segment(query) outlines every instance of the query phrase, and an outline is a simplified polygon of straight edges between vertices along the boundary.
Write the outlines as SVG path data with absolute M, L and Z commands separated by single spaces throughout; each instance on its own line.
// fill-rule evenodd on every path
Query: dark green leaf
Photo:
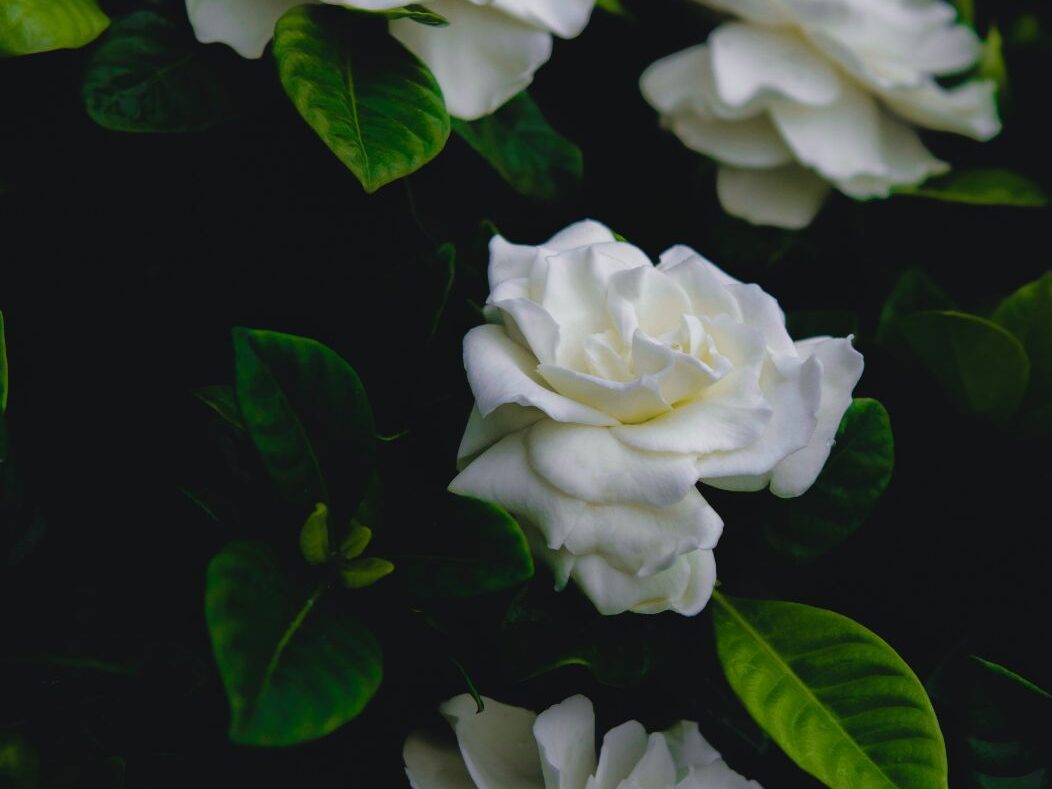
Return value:
M 1048 205 L 1048 197 L 1036 183 L 1017 173 L 1005 169 L 990 168 L 954 170 L 946 175 L 926 182 L 920 186 L 896 189 L 896 193 L 944 201 L 977 205 L 994 205 L 1020 207 L 1042 207 Z
M 4 319 L 2 311 L 0 311 L 0 415 L 6 412 L 8 402 L 9 386 L 9 372 Z
M 246 431 L 245 424 L 240 412 L 234 387 L 226 385 L 214 385 L 201 388 L 195 391 L 194 395 L 219 415 L 225 422 L 241 431 Z
M 354 25 L 355 16 L 337 9 L 302 6 L 289 11 L 277 22 L 273 48 L 282 84 L 300 114 L 370 193 L 419 169 L 443 150 L 451 125 L 440 89 L 429 69 L 383 30 L 369 25 Z
M 91 57 L 84 80 L 83 95 L 85 108 L 95 122 L 108 129 L 125 132 L 190 132 L 209 128 L 227 119 L 231 102 L 207 59 L 208 51 L 197 43 L 186 27 L 154 11 L 143 9 L 117 20 Z
M 718 655 L 730 685 L 756 721 L 801 768 L 834 789 L 934 789 L 947 786 L 947 762 L 942 733 L 925 690 L 908 666 L 887 643 L 860 625 L 836 613 L 799 604 L 727 597 L 717 591 L 711 600 Z
M 337 520 L 344 523 L 355 512 L 367 486 L 373 468 L 375 435 L 371 408 L 360 380 L 351 366 L 330 349 L 314 340 L 273 332 L 240 328 L 233 330 L 237 381 L 236 393 L 242 417 L 273 481 L 288 501 L 302 508 L 305 516 L 319 502 L 327 503 Z
M 899 329 L 899 321 L 907 316 L 918 312 L 930 310 L 954 310 L 957 304 L 930 277 L 927 273 L 919 269 L 908 269 L 901 274 L 883 306 L 880 317 L 877 333 L 878 342 L 890 348 L 900 348 L 906 345 Z
M 547 122 L 540 110 L 527 93 L 522 92 L 493 114 L 474 121 L 453 120 L 453 127 L 457 134 L 493 166 L 505 181 L 518 193 L 538 199 L 551 200 L 561 196 L 567 187 L 579 183 L 583 174 L 583 160 L 581 150 L 574 144 L 557 133 Z
M 1052 271 L 1036 281 L 1025 285 L 1001 303 L 992 316 L 992 320 L 1013 334 L 1023 345 L 1030 359 L 1031 367 L 1030 383 L 1026 399 L 1027 409 L 1041 409 L 1052 405 Z
M 507 512 L 492 504 L 468 497 L 450 496 L 448 504 L 427 533 L 432 536 L 425 545 L 413 546 L 413 553 L 390 556 L 398 570 L 396 576 L 417 598 L 426 599 L 436 597 L 463 597 L 504 590 L 528 580 L 534 573 L 532 557 L 524 535 L 515 520 Z
M 448 20 L 439 14 L 419 4 L 412 4 L 404 7 L 379 11 L 368 11 L 360 9 L 348 9 L 357 13 L 378 16 L 389 19 L 408 19 L 428 26 L 441 27 L 448 26 Z
M 260 542 L 236 542 L 227 546 L 210 564 L 207 572 L 206 616 L 215 655 L 231 706 L 230 739 L 241 744 L 267 746 L 290 745 L 324 736 L 357 716 L 376 692 L 382 677 L 382 653 L 373 635 L 335 602 L 337 595 L 325 595 L 322 588 L 303 590 L 287 578 L 272 551 Z
M 1025 394 L 1029 377 L 1030 364 L 1022 344 L 1010 333 L 994 323 L 972 315 L 950 311 L 926 311 L 905 317 L 898 324 L 907 343 L 926 368 L 936 379 L 959 410 L 968 414 L 987 417 L 997 421 L 1005 421 L 1015 414 Z
M 1047 789 L 1052 786 L 1052 751 L 1048 747 L 1052 739 L 1052 695 L 1006 668 L 974 656 L 945 665 L 929 683 L 932 697 L 943 721 L 956 765 L 960 762 L 960 771 L 967 776 L 967 785 L 981 789 Z
M 796 499 L 777 502 L 776 521 L 766 524 L 765 531 L 768 542 L 777 550 L 796 559 L 812 559 L 831 549 L 852 534 L 866 519 L 889 484 L 894 464 L 893 436 L 887 411 L 877 400 L 856 398 L 844 416 L 836 436 L 836 442 L 816 484 L 804 495 Z
M 82 47 L 97 38 L 109 24 L 109 19 L 99 8 L 95 0 L 4 0 L 0 5 L 0 57 L 31 54 L 60 49 Z

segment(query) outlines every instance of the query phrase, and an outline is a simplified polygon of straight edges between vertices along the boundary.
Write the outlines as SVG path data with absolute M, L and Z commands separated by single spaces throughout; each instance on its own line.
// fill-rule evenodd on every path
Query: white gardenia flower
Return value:
M 664 732 L 649 734 L 638 721 L 629 721 L 605 733 L 597 760 L 595 748 L 595 717 L 591 701 L 577 694 L 539 714 L 484 698 L 485 708 L 480 714 L 471 696 L 464 694 L 445 702 L 440 709 L 455 731 L 457 746 L 418 732 L 409 736 L 402 752 L 412 789 L 642 789 L 762 789 L 732 770 L 701 735 L 695 722 L 681 721 Z
M 534 74 L 551 56 L 553 35 L 574 39 L 587 25 L 596 0 L 418 0 L 420 4 L 448 19 L 448 27 L 432 27 L 405 19 L 390 21 L 390 32 L 431 69 L 444 94 L 448 110 L 453 116 L 470 121 L 491 113 L 530 84 Z M 200 42 L 225 42 L 246 58 L 259 58 L 273 34 L 275 23 L 287 10 L 305 2 L 319 2 L 368 11 L 381 11 L 407 6 L 410 0 L 186 0 L 189 19 Z
M 713 551 L 724 524 L 695 486 L 698 481 L 734 492 L 769 488 L 778 496 L 799 496 L 811 486 L 827 459 L 834 436 L 864 365 L 848 339 L 821 337 L 793 343 L 777 302 L 757 285 L 741 284 L 686 246 L 665 251 L 657 268 L 637 247 L 616 241 L 612 231 L 594 221 L 575 223 L 540 247 L 513 245 L 497 235 L 490 243 L 488 324 L 471 329 L 463 342 L 467 376 L 476 401 L 458 452 L 460 471 L 449 490 L 498 503 L 519 518 L 534 550 L 552 569 L 560 589 L 572 578 L 603 613 L 675 611 L 693 616 L 707 604 L 716 578 Z
M 953 132 L 984 141 L 1000 132 L 993 81 L 974 80 L 944 89 L 934 78 L 966 70 L 977 61 L 981 48 L 973 31 L 956 22 L 956 10 L 944 0 L 696 0 L 705 5 L 741 17 L 718 26 L 707 41 L 653 63 L 640 79 L 644 97 L 659 113 L 662 121 L 685 145 L 718 161 L 717 190 L 725 211 L 752 222 L 800 229 L 811 222 L 831 186 L 856 199 L 888 197 L 894 187 L 920 184 L 930 176 L 947 172 L 948 165 L 934 157 L 921 141 L 914 127 Z

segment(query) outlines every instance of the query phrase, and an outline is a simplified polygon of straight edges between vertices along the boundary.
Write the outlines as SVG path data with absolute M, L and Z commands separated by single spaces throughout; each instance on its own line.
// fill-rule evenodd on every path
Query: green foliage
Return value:
M 515 191 L 529 197 L 545 200 L 557 199 L 566 191 L 566 187 L 579 183 L 583 174 L 583 157 L 580 149 L 553 129 L 528 94 L 523 91 L 493 114 L 475 121 L 453 120 L 453 130 L 488 162 Z
M 302 527 L 300 534 L 300 551 L 307 563 L 313 565 L 325 564 L 331 557 L 328 520 L 328 509 L 325 504 L 319 502 Z
M 24 55 L 61 49 L 82 47 L 94 40 L 105 30 L 110 20 L 99 8 L 95 0 L 4 0 L 0 5 L 0 57 Z
M 345 586 L 350 589 L 358 589 L 370 586 L 395 571 L 395 565 L 389 561 L 375 557 L 368 557 L 347 562 L 340 572 L 341 578 Z
M 860 625 L 836 613 L 799 604 L 734 598 L 715 592 L 711 604 L 719 658 L 730 684 L 754 719 L 800 767 L 834 789 L 931 789 L 948 786 L 947 761 L 943 737 L 932 706 L 918 678 L 888 644 Z
M 996 205 L 1029 208 L 1048 206 L 1048 196 L 1036 183 L 1020 174 L 1009 170 L 997 168 L 966 168 L 957 170 L 914 187 L 903 187 L 895 190 L 900 194 L 951 202 L 990 206 Z
M 228 424 L 240 431 L 246 431 L 245 424 L 240 412 L 236 394 L 232 386 L 222 385 L 214 385 L 201 388 L 195 391 L 194 395 L 220 416 Z
M 1010 419 L 1019 408 L 1026 390 L 1030 372 L 1030 363 L 1022 344 L 1010 333 L 993 322 L 975 316 L 953 311 L 922 311 L 899 320 L 899 327 L 906 341 L 923 365 L 936 379 L 959 410 L 967 414 L 1003 421 Z
M 207 572 L 206 617 L 216 659 L 231 706 L 230 738 L 237 743 L 264 746 L 292 745 L 326 735 L 358 715 L 378 689 L 382 675 L 382 653 L 373 635 L 346 611 L 341 609 L 324 585 L 309 589 L 291 580 L 269 547 L 257 542 L 233 542 L 213 559 Z
M 877 341 L 890 348 L 906 348 L 906 340 L 902 335 L 898 324 L 901 319 L 917 312 L 928 310 L 954 310 L 957 304 L 931 278 L 926 272 L 920 269 L 908 269 L 901 274 L 881 311 L 877 333 Z
M 371 407 L 360 380 L 352 367 L 331 349 L 313 340 L 274 332 L 234 329 L 237 401 L 250 437 L 259 452 L 273 482 L 289 502 L 308 512 L 319 502 L 325 502 L 337 518 L 348 519 L 355 512 L 364 494 L 374 464 L 375 436 Z
M 288 11 L 276 24 L 273 50 L 282 84 L 299 113 L 370 193 L 419 169 L 443 150 L 450 131 L 450 122 L 441 92 L 430 70 L 382 29 L 355 22 L 355 16 L 338 9 L 301 6 Z
M 765 526 L 766 539 L 775 549 L 796 559 L 812 559 L 824 553 L 854 533 L 866 519 L 889 484 L 894 466 L 894 445 L 889 416 L 882 404 L 873 399 L 855 399 L 843 417 L 830 456 L 814 486 L 800 498 L 777 503 L 779 519 Z
M 450 496 L 430 533 L 431 537 L 426 544 L 409 546 L 410 554 L 391 556 L 398 568 L 397 577 L 416 599 L 465 597 L 508 589 L 531 578 L 534 572 L 533 560 L 525 537 L 516 521 L 498 506 L 469 497 Z
M 933 699 L 946 725 L 946 733 L 952 749 L 961 754 L 964 786 L 980 789 L 1046 789 L 1052 785 L 1052 751 L 1047 747 L 1052 740 L 1052 695 L 1015 673 L 999 665 L 975 656 L 970 656 L 943 667 L 929 684 Z
M 348 9 L 357 13 L 378 16 L 388 19 L 408 19 L 428 26 L 441 27 L 448 26 L 448 20 L 439 14 L 419 4 L 413 4 L 399 8 L 377 11 L 370 11 L 359 9 Z
M 1022 344 L 1028 354 L 1030 362 L 1030 379 L 1024 407 L 1032 411 L 1044 409 L 1052 406 L 1052 271 L 1041 278 L 1024 286 L 1002 301 L 991 317 L 994 322 L 1013 334 Z
M 108 129 L 125 132 L 191 132 L 209 128 L 227 119 L 230 101 L 207 58 L 208 51 L 199 45 L 186 27 L 153 10 L 142 9 L 116 21 L 93 54 L 85 75 L 83 91 L 84 108 L 95 122 Z
M 620 16 L 631 16 L 621 0 L 597 0 L 596 7 L 606 12 Z

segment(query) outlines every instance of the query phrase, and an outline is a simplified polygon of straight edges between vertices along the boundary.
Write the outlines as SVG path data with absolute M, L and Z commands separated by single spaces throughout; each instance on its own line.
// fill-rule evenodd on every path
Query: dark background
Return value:
M 1047 448 L 1012 430 L 958 415 L 915 363 L 874 343 L 879 309 L 902 269 L 922 267 L 967 310 L 985 314 L 1005 295 L 1048 270 L 1048 210 L 978 208 L 906 198 L 860 205 L 835 196 L 812 227 L 801 234 L 749 227 L 719 212 L 711 167 L 661 130 L 636 89 L 637 76 L 652 60 L 702 39 L 712 21 L 685 3 L 638 3 L 633 23 L 600 13 L 580 39 L 559 45 L 531 92 L 554 126 L 585 150 L 585 179 L 580 189 L 556 204 L 516 197 L 459 139 L 422 172 L 368 196 L 295 113 L 278 84 L 272 59 L 246 63 L 217 45 L 216 66 L 234 86 L 233 121 L 217 130 L 189 135 L 124 135 L 95 127 L 80 105 L 80 81 L 89 51 L 48 53 L 0 62 L 0 306 L 6 318 L 11 370 L 10 431 L 22 486 L 19 508 L 4 512 L 0 613 L 4 643 L 0 673 L 0 735 L 19 738 L 38 754 L 46 785 L 114 786 L 157 787 L 290 781 L 297 786 L 401 786 L 400 746 L 409 730 L 432 721 L 437 703 L 466 689 L 442 650 L 462 661 L 484 694 L 539 710 L 580 691 L 595 700 L 602 730 L 633 716 L 652 729 L 682 718 L 697 720 L 734 768 L 768 786 L 812 785 L 772 744 L 761 755 L 713 660 L 709 617 L 623 617 L 623 639 L 654 639 L 669 655 L 640 683 L 626 689 L 604 685 L 582 668 L 569 668 L 523 683 L 511 682 L 489 640 L 506 598 L 442 612 L 454 624 L 437 652 L 427 648 L 431 636 L 403 610 L 370 612 L 388 653 L 384 687 L 361 718 L 321 742 L 273 751 L 231 746 L 226 740 L 227 709 L 203 620 L 203 571 L 214 552 L 236 534 L 294 535 L 300 524 L 268 522 L 266 502 L 250 503 L 233 522 L 218 524 L 200 513 L 179 488 L 230 489 L 216 424 L 191 392 L 233 378 L 229 329 L 240 324 L 319 338 L 345 356 L 362 374 L 383 433 L 410 432 L 384 452 L 392 509 L 380 544 L 391 544 L 428 522 L 428 507 L 449 480 L 470 400 L 459 359 L 459 340 L 485 296 L 484 218 L 515 242 L 538 243 L 574 220 L 595 217 L 654 255 L 674 243 L 688 243 L 741 279 L 759 282 L 787 309 L 854 312 L 868 367 L 856 394 L 881 399 L 892 415 L 898 460 L 891 488 L 863 530 L 826 557 L 801 567 L 764 550 L 756 496 L 711 495 L 727 526 L 717 554 L 724 589 L 733 594 L 800 601 L 837 610 L 871 628 L 895 647 L 923 680 L 952 656 L 974 652 L 1052 688 L 1052 652 L 1045 640 L 1050 594 Z M 1046 87 L 1052 53 L 1041 39 L 1007 49 L 1011 93 L 1003 105 L 1005 133 L 989 145 L 934 135 L 929 145 L 952 163 L 1011 167 L 1052 188 Z M 437 337 L 429 343 L 421 319 L 435 288 L 420 260 L 444 240 L 458 244 L 456 285 Z M 576 591 L 559 597 L 570 630 L 593 616 Z M 997 3 L 1004 30 L 1037 3 Z M 540 572 L 532 583 L 541 599 L 550 579 Z M 112 15 L 133 8 L 133 3 L 103 2 Z

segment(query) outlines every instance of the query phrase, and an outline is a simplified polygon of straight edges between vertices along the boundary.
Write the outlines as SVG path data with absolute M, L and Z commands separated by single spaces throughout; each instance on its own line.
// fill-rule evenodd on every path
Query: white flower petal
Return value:
M 761 785 L 755 781 L 749 780 L 732 769 L 721 759 L 705 766 L 692 769 L 687 779 L 677 785 L 676 789 L 762 789 Z
M 814 51 L 799 35 L 791 31 L 733 22 L 719 26 L 709 37 L 715 81 L 720 98 L 730 106 L 742 106 L 761 96 L 780 97 L 802 104 L 816 106 L 829 105 L 841 95 L 842 81 L 834 68 Z
M 810 224 L 819 210 L 830 188 L 828 183 L 813 173 L 797 165 L 788 165 L 777 169 L 759 170 L 720 166 L 717 177 L 717 191 L 722 206 L 728 213 L 757 225 L 770 225 L 790 229 L 801 229 Z
M 705 117 L 690 110 L 671 113 L 664 120 L 664 125 L 672 131 L 686 147 L 727 164 L 753 168 L 768 168 L 782 165 L 793 161 L 793 155 L 768 115 L 758 115 L 742 120 L 729 121 L 714 117 Z
M 1002 130 L 995 97 L 996 84 L 989 80 L 974 80 L 952 88 L 943 88 L 933 80 L 927 79 L 915 88 L 883 92 L 881 96 L 887 106 L 900 116 L 925 128 L 961 134 L 980 141 L 986 141 L 996 136 Z
M 662 58 L 650 65 L 643 73 L 640 79 L 640 89 L 646 101 L 660 113 L 670 113 L 693 104 L 701 95 L 700 84 L 700 75 L 705 71 L 710 71 L 709 62 L 710 54 L 708 44 L 699 44 Z
M 510 336 L 530 351 L 541 363 L 556 363 L 560 334 L 559 328 L 552 316 L 539 305 L 525 298 L 513 299 L 495 299 L 489 303 L 500 311 L 504 327 Z
M 736 299 L 731 295 L 726 286 L 740 283 L 691 248 L 680 245 L 671 248 L 661 255 L 658 269 L 680 284 L 690 298 L 693 314 L 714 317 L 725 313 L 736 320 L 741 321 L 741 313 Z
M 531 730 L 537 716 L 531 711 L 503 704 L 484 696 L 485 711 L 478 713 L 476 703 L 469 694 L 462 694 L 442 704 L 440 710 L 453 727 L 465 764 L 478 789 L 544 789 L 544 783 L 539 752 Z
M 697 722 L 680 721 L 663 732 L 674 761 L 679 772 L 691 767 L 700 768 L 720 760 L 720 753 L 707 742 L 700 733 Z
M 701 4 L 757 22 L 770 25 L 778 25 L 790 23 L 794 20 L 780 0 L 697 0 Z
M 549 483 L 567 494 L 591 503 L 641 503 L 657 507 L 669 506 L 681 501 L 694 486 L 697 476 L 692 457 L 688 455 L 644 452 L 627 446 L 616 440 L 608 429 L 545 421 L 534 426 L 527 435 L 528 460 L 532 468 Z
M 633 358 L 636 372 L 642 376 L 651 378 L 657 383 L 662 399 L 673 407 L 685 400 L 696 398 L 723 375 L 722 370 L 711 367 L 690 354 L 694 347 L 689 340 L 680 348 L 670 348 L 663 344 L 652 340 L 641 331 L 637 331 L 633 340 Z M 686 331 L 694 326 L 699 337 L 704 331 L 700 321 L 684 321 Z
M 516 404 L 506 404 L 498 407 L 485 417 L 481 415 L 477 405 L 473 405 L 457 454 L 458 470 L 462 470 L 474 458 L 506 435 L 523 429 L 545 418 L 545 413 L 535 408 L 522 407 Z
M 306 0 L 186 0 L 187 14 L 197 39 L 203 43 L 221 42 L 228 45 L 245 58 L 259 58 L 273 35 L 275 24 L 284 13 L 295 6 L 302 4 Z
M 533 732 L 540 750 L 546 789 L 581 789 L 596 769 L 595 738 L 595 717 L 591 701 L 584 696 L 576 695 L 554 706 L 539 714 L 533 726 Z
M 580 556 L 573 567 L 572 577 L 594 604 L 602 615 L 615 615 L 631 610 L 640 613 L 653 614 L 671 610 L 686 616 L 694 616 L 704 608 L 710 598 L 716 579 L 715 564 L 711 550 L 699 550 L 679 557 L 671 567 L 657 574 L 642 578 L 615 568 L 600 555 Z
M 858 199 L 889 196 L 893 188 L 907 185 L 911 186 L 921 183 L 931 176 L 946 172 L 950 167 L 932 155 L 923 144 L 914 129 L 882 110 L 879 119 L 880 146 L 887 169 L 885 174 L 879 176 L 863 175 L 837 181 L 836 185 L 842 192 Z
M 459 750 L 453 742 L 441 742 L 436 738 L 420 732 L 413 732 L 407 739 L 403 748 L 403 757 L 410 786 L 414 789 L 476 789 Z
M 808 446 L 791 455 L 774 468 L 770 490 L 779 497 L 792 497 L 801 495 L 814 483 L 829 456 L 840 421 L 852 401 L 852 393 L 863 371 L 863 357 L 852 347 L 850 339 L 820 337 L 796 343 L 801 356 L 812 356 L 822 363 L 822 392 L 816 427 Z
M 549 33 L 509 15 L 492 5 L 480 5 L 462 0 L 433 0 L 427 7 L 449 20 L 446 28 L 423 25 L 408 19 L 393 20 L 390 24 L 390 33 L 427 65 L 440 85 L 450 114 L 461 119 L 473 120 L 492 113 L 531 83 L 535 71 L 550 58 L 553 41 Z
M 464 359 L 469 383 L 475 396 L 480 414 L 486 417 L 501 405 L 512 403 L 526 407 L 536 407 L 552 418 L 561 421 L 595 425 L 615 425 L 617 420 L 599 411 L 571 400 L 548 389 L 535 371 L 537 361 L 529 352 L 509 338 L 501 326 L 486 325 L 473 328 L 464 339 Z
M 607 290 L 607 309 L 625 344 L 632 344 L 638 328 L 654 338 L 673 331 L 680 325 L 682 316 L 690 312 L 691 304 L 686 292 L 674 280 L 652 266 L 647 265 L 615 273 L 609 278 Z
M 649 736 L 647 749 L 643 757 L 637 764 L 625 782 L 632 789 L 662 789 L 673 786 L 677 779 L 675 765 L 663 733 L 654 733 Z
M 563 38 L 573 38 L 579 35 L 587 25 L 595 4 L 595 0 L 492 0 L 493 6 L 513 15 L 524 21 L 549 31 Z
M 664 399 L 659 382 L 652 377 L 645 377 L 626 382 L 608 380 L 560 366 L 543 364 L 538 366 L 538 372 L 555 391 L 569 400 L 625 423 L 638 423 L 672 411 L 672 406 Z
M 604 735 L 595 778 L 594 789 L 617 789 L 646 752 L 648 741 L 647 731 L 639 722 L 632 720 L 613 728 Z
M 781 355 L 796 355 L 796 349 L 786 329 L 785 315 L 777 301 L 756 284 L 727 285 L 727 291 L 737 300 L 744 324 L 761 332 L 770 352 Z

